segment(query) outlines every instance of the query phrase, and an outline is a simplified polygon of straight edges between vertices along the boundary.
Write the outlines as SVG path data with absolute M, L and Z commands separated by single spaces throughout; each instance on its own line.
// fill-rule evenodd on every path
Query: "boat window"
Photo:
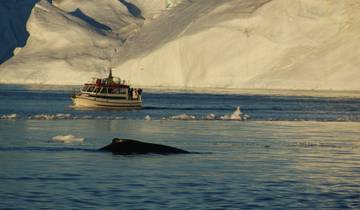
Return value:
M 100 88 L 96 87 L 93 91 L 94 93 L 98 93 L 100 90 Z
M 108 93 L 108 89 L 106 88 L 102 88 L 100 91 L 100 93 Z
M 112 93 L 115 94 L 120 94 L 121 93 L 120 88 L 116 88 L 114 89 L 113 89 Z
M 89 92 L 93 92 L 93 91 L 95 87 L 94 86 L 90 86 L 88 90 L 86 91 Z
M 127 94 L 128 90 L 127 88 L 107 88 L 107 91 L 109 92 L 105 92 L 101 91 L 101 93 L 105 93 L 116 94 Z

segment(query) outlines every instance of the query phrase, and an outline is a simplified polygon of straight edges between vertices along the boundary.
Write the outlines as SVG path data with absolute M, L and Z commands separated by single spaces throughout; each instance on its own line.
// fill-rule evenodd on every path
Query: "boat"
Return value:
M 103 79 L 99 78 L 94 78 L 89 82 L 84 84 L 81 90 L 72 95 L 73 107 L 98 108 L 113 108 L 136 109 L 140 109 L 142 105 L 142 89 L 138 88 L 132 88 L 125 80 L 121 80 L 120 78 L 112 76 L 112 69 L 110 68 L 108 77 Z

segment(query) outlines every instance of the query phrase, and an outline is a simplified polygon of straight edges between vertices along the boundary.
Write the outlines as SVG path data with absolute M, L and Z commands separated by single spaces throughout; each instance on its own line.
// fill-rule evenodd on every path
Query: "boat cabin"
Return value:
M 120 78 L 112 76 L 111 69 L 108 78 L 101 79 L 97 78 L 92 78 L 92 80 L 84 85 L 81 90 L 81 93 L 89 96 L 98 97 L 117 99 L 136 100 L 142 99 L 141 98 L 142 89 L 132 88 L 130 88 L 130 87 L 126 82 L 125 80 L 121 80 Z

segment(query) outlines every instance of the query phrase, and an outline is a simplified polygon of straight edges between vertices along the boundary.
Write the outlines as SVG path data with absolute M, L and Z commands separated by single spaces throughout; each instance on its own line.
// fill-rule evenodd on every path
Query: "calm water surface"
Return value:
M 358 98 L 297 97 L 283 96 L 198 94 L 144 92 L 144 109 L 137 111 L 74 110 L 69 106 L 71 89 L 40 90 L 14 86 L 0 86 L 0 118 L 16 113 L 16 119 L 0 119 L 0 209 L 207 209 L 360 209 L 360 102 Z M 131 138 L 149 142 L 170 145 L 198 153 L 182 155 L 144 155 L 120 156 L 95 151 L 108 143 L 115 137 Z M 243 121 L 202 120 L 209 112 L 219 116 L 232 113 L 239 104 L 243 112 L 251 116 L 250 120 Z M 53 136 L 69 134 L 85 138 L 83 143 L 60 143 L 52 141 Z M 184 113 L 195 116 L 197 120 L 169 120 L 169 117 Z M 143 120 L 147 114 L 152 120 Z M 38 116 L 49 116 L 47 120 Z

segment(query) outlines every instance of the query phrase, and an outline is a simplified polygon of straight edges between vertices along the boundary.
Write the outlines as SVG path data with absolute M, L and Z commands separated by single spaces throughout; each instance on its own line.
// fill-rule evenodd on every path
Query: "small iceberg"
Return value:
M 192 120 L 196 119 L 196 117 L 192 115 L 188 115 L 184 113 L 184 114 L 177 115 L 175 116 L 171 116 L 170 119 L 175 120 Z
M 236 110 L 230 115 L 225 115 L 220 117 L 221 120 L 236 120 L 240 121 L 242 120 L 246 120 L 250 118 L 250 116 L 242 113 L 240 109 L 240 106 L 237 106 Z
M 241 120 L 242 119 L 241 114 L 242 116 L 242 112 L 240 110 L 240 106 L 237 106 L 236 110 L 231 114 L 230 119 L 233 120 Z
M 73 135 L 60 135 L 52 137 L 52 141 L 55 142 L 68 144 L 69 143 L 82 143 L 86 140 L 85 139 L 81 137 L 77 137 Z

